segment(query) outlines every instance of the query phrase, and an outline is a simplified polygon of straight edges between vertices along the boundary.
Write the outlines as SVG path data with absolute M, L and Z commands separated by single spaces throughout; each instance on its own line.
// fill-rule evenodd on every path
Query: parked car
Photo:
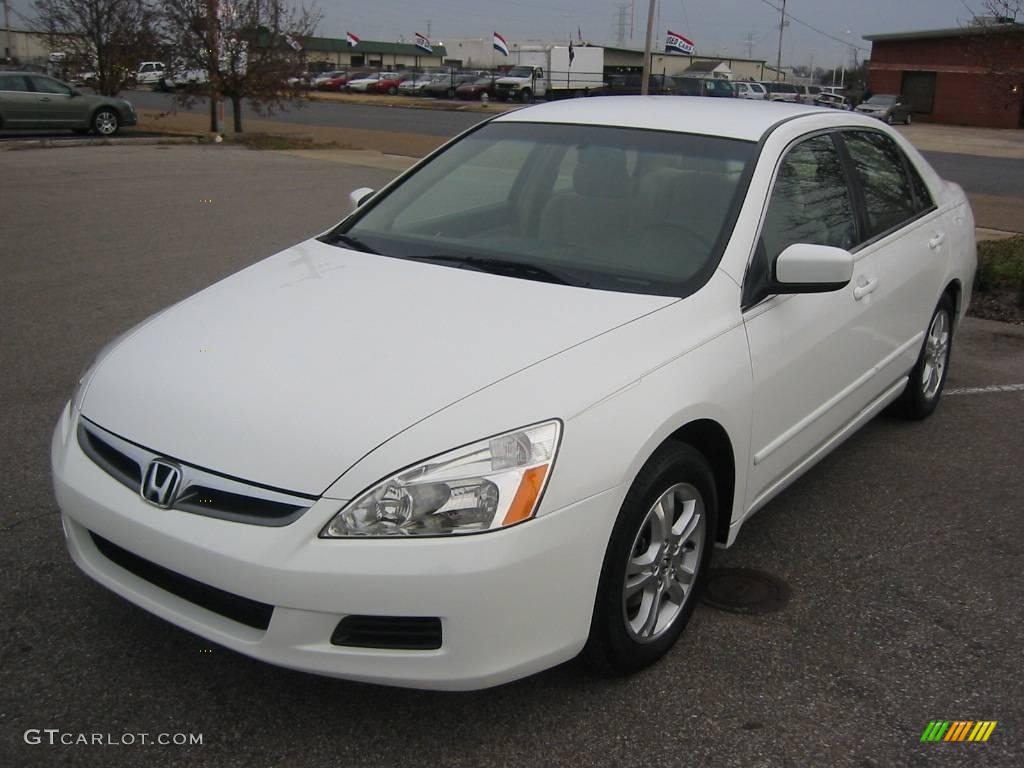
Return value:
M 681 77 L 674 77 L 677 95 L 719 97 L 734 98 L 737 94 L 732 82 L 724 79 L 711 78 Z
M 768 92 L 769 100 L 774 101 L 786 101 L 794 103 L 800 103 L 800 93 L 796 86 L 790 83 L 778 81 L 762 81 L 761 85 L 765 87 Z
M 856 107 L 856 111 L 862 113 L 870 115 L 891 124 L 898 122 L 910 125 L 912 121 L 910 102 L 900 95 L 892 94 L 877 94 L 870 97 L 867 101 L 863 102 Z
M 455 74 L 441 76 L 437 81 L 429 84 L 422 89 L 422 95 L 437 98 L 447 98 L 451 99 L 455 98 L 456 89 L 461 85 L 473 82 L 480 77 L 474 73 L 457 73 Z
M 492 76 L 484 76 L 472 81 L 464 83 L 458 86 L 455 91 L 456 98 L 468 100 L 481 100 L 485 94 L 490 98 L 495 98 L 495 86 L 496 78 Z
M 969 304 L 976 263 L 973 217 L 963 189 L 942 179 L 900 134 L 867 116 L 794 106 L 662 97 L 637 110 L 634 97 L 560 101 L 502 114 L 431 155 L 379 192 L 356 190 L 354 212 L 327 233 L 263 260 L 142 322 L 102 349 L 60 414 L 51 445 L 53 484 L 72 558 L 91 578 L 158 616 L 237 652 L 298 670 L 393 685 L 450 689 L 484 688 L 531 674 L 582 653 L 598 668 L 624 674 L 652 664 L 673 646 L 693 612 L 715 545 L 731 546 L 745 520 L 890 404 L 912 419 L 927 418 L 940 403 L 956 330 Z M 853 526 L 857 521 L 836 517 L 822 527 Z
M 137 84 L 143 85 L 147 84 L 152 85 L 157 85 L 166 76 L 166 69 L 164 63 L 157 61 L 147 61 L 139 64 L 135 74 L 135 80 Z
M 429 74 L 423 73 L 407 79 L 399 85 L 398 90 L 401 95 L 421 95 L 424 89 L 430 84 L 450 77 L 448 73 L 438 74 Z
M 318 90 L 335 90 L 347 83 L 350 73 L 346 71 L 331 71 L 322 73 L 314 77 L 311 81 L 312 87 Z
M 382 75 L 374 82 L 368 83 L 366 90 L 369 93 L 397 95 L 399 91 L 399 87 L 403 81 L 413 76 L 406 73 L 387 73 Z
M 0 126 L 4 129 L 69 129 L 83 134 L 91 130 L 102 136 L 112 136 L 123 126 L 134 126 L 138 119 L 131 103 L 123 99 L 83 93 L 73 86 L 49 76 L 19 71 L 0 71 Z
M 378 80 L 385 79 L 389 79 L 397 77 L 397 73 L 387 72 L 373 73 L 365 74 L 361 77 L 349 80 L 344 89 L 353 92 L 368 92 L 371 85 L 376 84 Z
M 843 110 L 851 110 L 852 106 L 848 98 L 844 95 L 828 92 L 822 92 L 815 98 L 814 103 L 819 106 Z
M 752 100 L 768 100 L 768 92 L 762 84 L 757 82 L 740 81 L 736 81 L 732 83 L 737 95 L 740 98 Z

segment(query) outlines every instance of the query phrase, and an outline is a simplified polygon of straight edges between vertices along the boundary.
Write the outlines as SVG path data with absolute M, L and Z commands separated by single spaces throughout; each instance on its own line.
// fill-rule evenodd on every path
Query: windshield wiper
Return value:
M 446 264 L 473 269 L 487 273 L 534 280 L 562 285 L 586 285 L 559 275 L 548 269 L 527 263 L 475 256 L 464 256 L 441 254 L 431 254 L 427 255 L 414 255 L 401 257 L 411 260 Z
M 357 238 L 343 233 L 331 233 L 323 238 L 323 242 L 333 245 L 341 243 L 350 248 L 363 252 L 373 254 L 379 253 Z

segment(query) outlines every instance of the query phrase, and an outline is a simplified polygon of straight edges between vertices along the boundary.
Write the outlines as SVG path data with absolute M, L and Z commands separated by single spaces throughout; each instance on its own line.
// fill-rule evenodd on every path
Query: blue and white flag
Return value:
M 433 53 L 433 49 L 431 44 L 429 38 L 421 33 L 417 32 L 415 34 L 415 43 L 416 47 L 429 54 Z
M 694 42 L 677 33 L 668 30 L 666 35 L 665 52 L 673 52 L 687 54 L 692 54 L 695 49 Z
M 509 56 L 509 48 L 507 42 L 504 37 L 495 31 L 493 34 L 493 48 L 505 56 Z

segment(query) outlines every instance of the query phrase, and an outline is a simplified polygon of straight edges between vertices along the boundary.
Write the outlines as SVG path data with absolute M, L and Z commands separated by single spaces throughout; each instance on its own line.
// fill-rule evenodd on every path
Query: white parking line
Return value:
M 984 387 L 976 387 L 962 388 L 946 390 L 944 394 L 949 396 L 960 395 L 967 395 L 1000 392 L 1019 392 L 1024 391 L 1024 384 L 1009 384 L 1005 385 L 995 385 Z

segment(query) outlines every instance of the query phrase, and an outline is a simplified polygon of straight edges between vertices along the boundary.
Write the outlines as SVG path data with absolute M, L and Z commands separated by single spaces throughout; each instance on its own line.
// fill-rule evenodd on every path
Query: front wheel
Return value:
M 949 294 L 944 294 L 931 318 L 917 362 L 909 375 L 909 380 L 903 393 L 894 404 L 898 413 L 911 420 L 921 420 L 931 415 L 937 407 L 942 394 L 949 366 L 955 309 Z
M 906 115 L 905 121 L 905 125 L 910 126 L 912 123 L 911 113 L 910 115 L 909 111 Z
M 97 111 L 93 117 L 92 126 L 94 131 L 101 136 L 111 136 L 117 133 L 119 126 L 119 119 L 117 113 L 108 108 L 104 108 Z
M 657 451 L 642 468 L 626 496 L 610 538 L 600 576 L 589 638 L 584 652 L 591 665 L 601 672 L 623 674 L 640 670 L 663 656 L 677 640 L 696 605 L 696 595 L 703 585 L 716 530 L 717 498 L 712 470 L 704 456 L 686 444 L 668 444 Z
M 519 98 L 522 103 L 529 103 L 532 95 L 530 89 L 524 89 L 520 94 Z

